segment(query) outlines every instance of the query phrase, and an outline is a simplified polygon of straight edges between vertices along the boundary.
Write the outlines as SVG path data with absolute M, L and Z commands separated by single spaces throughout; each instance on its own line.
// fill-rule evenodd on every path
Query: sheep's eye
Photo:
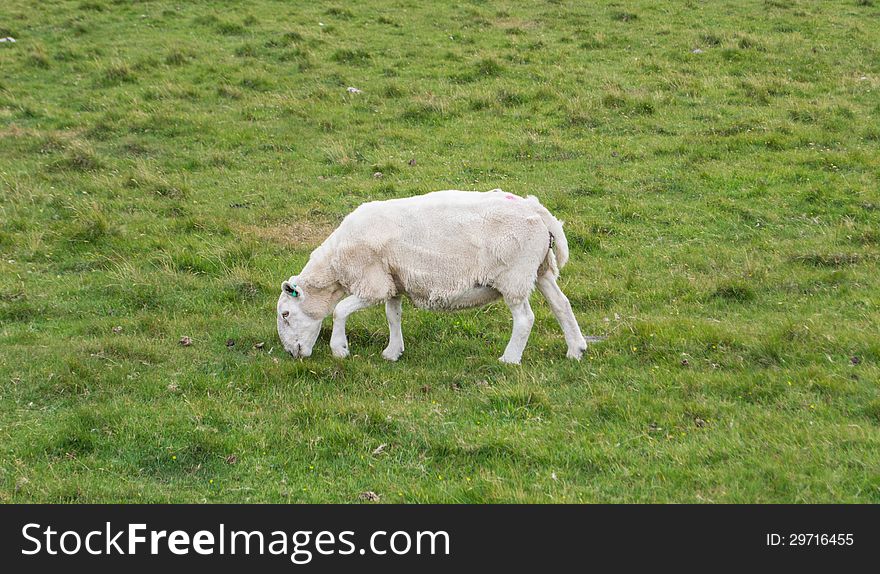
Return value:
M 282 315 L 283 318 L 287 318 L 289 316 L 290 312 L 288 311 L 284 311 L 283 310 Z

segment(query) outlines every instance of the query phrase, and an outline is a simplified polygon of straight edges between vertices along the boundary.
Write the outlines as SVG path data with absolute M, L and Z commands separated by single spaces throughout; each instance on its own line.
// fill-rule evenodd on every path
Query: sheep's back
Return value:
M 534 282 L 535 274 L 549 247 L 546 227 L 530 205 L 531 201 L 497 192 L 482 193 L 446 191 L 409 198 L 363 204 L 344 221 L 339 230 L 341 257 L 349 267 L 350 282 L 363 282 L 363 273 L 385 274 L 396 291 L 404 291 L 416 302 L 434 308 L 441 308 L 448 302 L 476 287 L 489 286 L 503 291 L 529 292 Z M 372 286 L 380 283 L 377 278 L 366 282 Z

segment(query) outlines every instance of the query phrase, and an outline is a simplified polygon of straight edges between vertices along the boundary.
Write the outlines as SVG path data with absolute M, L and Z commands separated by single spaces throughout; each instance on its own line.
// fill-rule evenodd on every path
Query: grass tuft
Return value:
M 331 57 L 332 60 L 339 63 L 353 65 L 366 64 L 371 58 L 370 53 L 362 49 L 341 49 L 334 52 Z
M 55 169 L 85 172 L 90 172 L 100 170 L 103 166 L 103 162 L 90 144 L 79 140 L 64 141 L 58 145 L 64 149 L 63 156 L 56 160 L 52 164 Z
M 740 280 L 734 280 L 730 281 L 725 281 L 719 284 L 713 292 L 713 296 L 724 300 L 742 303 L 753 301 L 756 297 L 754 289 L 746 283 Z
M 233 22 L 221 22 L 216 23 L 215 29 L 219 34 L 227 36 L 240 36 L 247 33 L 247 28 L 244 24 Z
M 136 75 L 133 69 L 126 62 L 115 62 L 104 69 L 100 77 L 100 83 L 105 86 L 112 86 L 127 83 L 132 83 L 136 81 Z
M 193 57 L 188 52 L 177 48 L 173 49 L 165 56 L 164 61 L 167 66 L 181 66 L 187 63 Z
M 34 46 L 29 53 L 27 59 L 28 64 L 31 66 L 42 69 L 48 69 L 50 66 L 50 60 L 44 49 L 39 46 Z
M 73 208 L 73 215 L 72 222 L 68 230 L 68 238 L 72 241 L 78 243 L 86 243 L 93 244 L 97 243 L 109 235 L 111 231 L 111 225 L 109 220 L 100 205 L 93 203 L 87 205 Z

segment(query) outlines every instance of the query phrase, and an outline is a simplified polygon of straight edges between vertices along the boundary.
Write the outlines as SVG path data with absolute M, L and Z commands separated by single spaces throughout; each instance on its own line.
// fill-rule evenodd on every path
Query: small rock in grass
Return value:
M 372 451 L 372 455 L 377 456 L 383 453 L 387 445 L 386 443 L 382 443 Z
M 254 349 L 261 350 L 264 348 L 265 343 L 263 342 L 257 342 L 253 347 Z
M 235 343 L 235 341 L 231 338 L 226 340 L 226 346 L 227 348 L 231 348 L 234 347 Z
M 408 163 L 409 166 L 415 166 L 416 164 L 416 160 L 417 159 L 413 158 L 409 160 Z
M 112 333 L 115 334 L 121 334 L 123 329 L 121 326 L 116 326 L 112 328 Z
M 686 367 L 690 366 L 689 365 L 689 362 L 687 358 L 681 360 L 681 366 Z
M 696 417 L 694 420 L 695 425 L 700 428 L 702 428 L 706 425 L 706 421 L 700 417 Z
M 357 94 L 363 93 L 362 90 L 359 89 L 355 87 L 348 87 L 347 90 L 348 93 Z
M 696 48 L 692 50 L 692 53 L 697 54 L 701 54 L 705 52 L 703 50 L 699 48 Z
M 378 179 L 383 177 L 383 173 L 378 171 L 373 174 L 374 179 L 375 178 Z
M 193 341 L 190 336 L 184 336 L 180 338 L 179 343 L 182 346 L 187 347 L 192 345 Z
M 376 502 L 380 500 L 380 496 L 372 491 L 368 491 L 360 493 L 359 497 L 361 500 L 365 500 L 369 501 Z

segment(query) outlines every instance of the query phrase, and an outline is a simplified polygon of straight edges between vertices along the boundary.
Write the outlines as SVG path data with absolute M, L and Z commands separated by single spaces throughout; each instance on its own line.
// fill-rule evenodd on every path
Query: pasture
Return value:
M 0 502 L 362 502 L 373 491 L 381 503 L 605 502 L 880 502 L 880 4 L 877 0 L 807 1 L 545 2 L 372 0 L 368 2 L 4 0 L 0 13 L 0 64 Z M 381 359 L 388 332 L 381 306 L 357 313 L 347 321 L 352 357 L 338 361 L 329 353 L 329 320 L 310 360 L 293 360 L 281 351 L 274 325 L 279 288 L 346 214 L 362 202 L 452 188 L 535 194 L 565 225 L 572 256 L 560 279 L 585 335 L 607 335 L 579 363 L 566 360 L 563 335 L 539 293 L 531 299 L 537 319 L 520 368 L 497 362 L 511 331 L 505 304 L 453 314 L 421 312 L 404 301 L 405 355 L 395 364 Z

